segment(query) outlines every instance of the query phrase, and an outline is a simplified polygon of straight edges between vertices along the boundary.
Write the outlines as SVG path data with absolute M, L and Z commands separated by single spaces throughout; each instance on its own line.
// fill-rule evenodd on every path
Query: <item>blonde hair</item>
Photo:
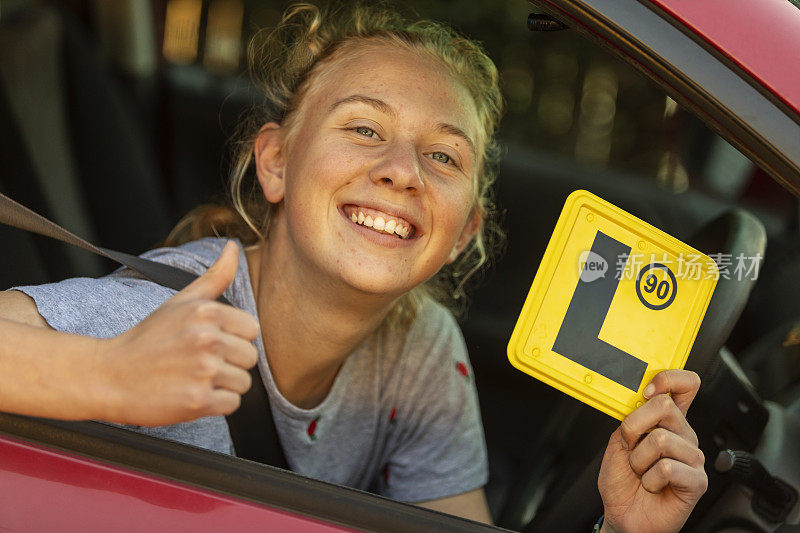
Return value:
M 388 325 L 407 325 L 413 320 L 421 304 L 433 299 L 458 312 L 463 310 L 465 284 L 489 259 L 502 234 L 495 220 L 495 209 L 491 195 L 491 186 L 495 179 L 495 168 L 500 152 L 495 136 L 503 108 L 496 67 L 479 44 L 464 37 L 446 25 L 426 20 L 408 21 L 392 9 L 375 2 L 367 4 L 350 4 L 332 11 L 307 3 L 298 3 L 288 8 L 276 28 L 256 35 L 249 44 L 248 55 L 251 75 L 264 93 L 266 104 L 253 109 L 240 126 L 229 186 L 229 206 L 203 205 L 193 210 L 181 220 L 166 239 L 165 244 L 170 246 L 212 235 L 239 238 L 245 246 L 267 239 L 276 205 L 266 201 L 252 171 L 254 142 L 261 127 L 269 121 L 277 121 L 291 133 L 303 100 L 320 71 L 355 45 L 366 43 L 387 44 L 427 55 L 445 66 L 451 75 L 467 89 L 473 100 L 482 126 L 481 137 L 476 145 L 482 147 L 474 192 L 474 207 L 483 220 L 480 231 L 455 262 L 443 268 L 429 281 L 415 288 L 399 299 L 387 319 Z

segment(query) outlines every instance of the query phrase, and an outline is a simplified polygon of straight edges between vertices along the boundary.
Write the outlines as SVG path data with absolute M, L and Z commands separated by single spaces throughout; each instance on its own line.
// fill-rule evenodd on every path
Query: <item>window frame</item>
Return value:
M 289 471 L 188 445 L 158 438 L 98 422 L 68 422 L 0 413 L 0 441 L 29 443 L 36 446 L 70 454 L 216 493 L 325 522 L 361 530 L 395 532 L 415 531 L 435 533 L 440 531 L 463 532 L 501 531 L 501 529 L 350 488 L 309 478 Z M 38 477 L 34 464 L 27 475 Z M 3 470 L 0 462 L 0 479 Z
M 650 0 L 531 0 L 536 7 L 629 64 L 660 87 L 664 92 L 698 117 L 712 130 L 744 154 L 795 195 L 800 195 L 800 117 L 733 61 Z

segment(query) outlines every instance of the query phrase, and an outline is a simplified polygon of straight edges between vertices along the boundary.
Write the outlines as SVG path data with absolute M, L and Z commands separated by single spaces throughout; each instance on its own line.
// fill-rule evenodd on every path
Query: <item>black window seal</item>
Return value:
M 415 531 L 432 533 L 442 531 L 459 532 L 506 531 L 499 528 L 402 503 L 369 493 L 309 478 L 287 471 L 195 447 L 146 435 L 98 422 L 67 422 L 0 413 L 0 436 L 58 450 L 195 487 L 331 523 L 364 531 L 399 532 Z

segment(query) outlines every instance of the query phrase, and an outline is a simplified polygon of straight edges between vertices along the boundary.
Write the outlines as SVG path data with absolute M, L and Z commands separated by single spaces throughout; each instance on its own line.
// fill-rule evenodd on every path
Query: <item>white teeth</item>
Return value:
M 409 226 L 404 226 L 393 219 L 386 220 L 383 216 L 377 216 L 374 218 L 370 215 L 366 215 L 360 210 L 357 215 L 354 211 L 349 217 L 354 223 L 371 228 L 379 232 L 391 235 L 396 235 L 402 239 L 408 239 L 411 229 Z

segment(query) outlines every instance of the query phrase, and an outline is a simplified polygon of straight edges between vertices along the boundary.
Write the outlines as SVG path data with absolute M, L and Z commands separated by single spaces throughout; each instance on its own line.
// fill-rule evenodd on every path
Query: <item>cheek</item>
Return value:
M 305 187 L 335 187 L 339 185 L 356 170 L 363 157 L 359 158 L 357 153 L 349 143 L 338 143 L 334 141 L 329 141 L 322 144 L 309 148 L 302 158 L 302 162 L 296 169 L 296 175 L 308 178 L 298 180 Z
M 352 147 L 331 141 L 307 145 L 306 151 L 299 151 L 293 154 L 294 158 L 286 167 L 286 179 L 285 206 L 289 224 L 297 231 L 307 233 L 318 232 L 331 214 L 332 204 L 336 202 L 338 190 L 351 182 L 358 173 L 358 168 L 363 158 L 354 153 Z
M 461 187 L 454 187 L 444 190 L 438 205 L 437 211 L 441 222 L 446 225 L 451 240 L 457 240 L 471 213 L 473 202 L 472 191 L 468 185 Z
M 333 149 L 330 143 L 310 144 L 300 149 L 293 161 L 287 165 L 287 193 L 295 196 L 294 201 L 301 200 L 297 196 L 307 199 L 320 194 L 325 190 L 338 183 L 337 177 L 343 174 L 342 169 L 347 160 L 344 153 L 340 150 Z
M 359 170 L 366 160 L 363 148 L 346 141 L 335 139 L 328 142 L 323 156 L 318 162 L 319 165 L 327 167 L 331 172 L 342 176 L 346 175 L 350 175 L 355 171 Z

